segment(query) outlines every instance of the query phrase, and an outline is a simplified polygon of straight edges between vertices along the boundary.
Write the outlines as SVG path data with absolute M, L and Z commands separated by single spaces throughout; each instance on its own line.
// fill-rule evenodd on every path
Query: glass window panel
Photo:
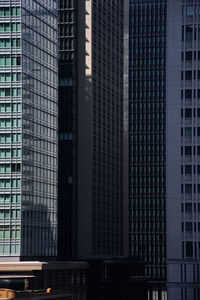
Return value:
M 6 158 L 10 158 L 11 156 L 11 150 L 10 149 L 6 149 L 5 152 L 5 156 Z
M 193 16 L 194 14 L 194 6 L 192 5 L 187 5 L 186 8 L 186 16 Z
M 185 184 L 185 193 L 192 193 L 192 184 Z
M 21 45 L 21 40 L 20 39 L 16 39 L 16 46 L 18 49 Z
M 16 31 L 20 32 L 21 30 L 21 25 L 22 24 L 18 23 L 16 25 Z
M 5 47 L 8 48 L 11 46 L 10 39 L 6 39 L 5 42 Z
M 16 200 L 19 204 L 20 200 L 20 194 L 17 194 L 16 196 Z
M 192 222 L 186 222 L 185 225 L 185 231 L 192 231 Z
M 17 89 L 16 88 L 12 88 L 12 96 L 15 97 L 17 96 Z
M 6 219 L 10 218 L 10 211 L 9 210 L 5 210 L 5 217 Z
M 17 74 L 16 73 L 12 73 L 12 81 L 17 81 Z
M 12 39 L 11 43 L 12 41 L 12 47 L 16 47 L 16 39 Z
M 0 74 L 0 82 L 4 82 L 5 80 L 5 74 L 3 73 L 4 74 Z
M 16 65 L 16 57 L 12 57 L 12 65 Z
M 21 104 L 17 104 L 17 111 L 20 112 L 21 112 Z
M 10 201 L 10 195 L 5 195 L 5 199 L 4 197 L 5 201 L 5 203 L 9 203 Z
M 0 56 L 0 66 L 4 66 L 4 57 L 2 56 Z
M 21 186 L 21 179 L 17 179 L 17 187 L 20 188 Z
M 12 31 L 16 31 L 16 23 L 12 23 L 11 25 L 11 29 Z
M 5 89 L 0 89 L 0 97 L 5 97 Z
M 192 135 L 192 128 L 190 127 L 186 127 L 185 130 L 185 136 L 187 137 L 191 137 Z
M 11 10 L 11 14 L 12 16 L 16 16 L 16 7 L 12 7 Z
M 11 142 L 11 137 L 9 133 L 7 136 L 6 134 L 5 141 L 8 142 L 6 143 Z
M 10 238 L 10 231 L 9 230 L 5 230 L 5 238 Z
M 193 39 L 193 25 L 186 25 L 186 41 L 190 41 L 190 43 Z
M 11 80 L 11 74 L 10 73 L 6 73 L 5 76 L 5 80 L 6 82 L 10 82 Z
M 10 9 L 8 8 L 4 8 L 4 16 L 10 16 Z
M 11 60 L 10 56 L 6 56 L 5 59 L 5 64 L 6 66 L 10 66 L 11 64 Z
M 21 96 L 21 88 L 17 88 L 17 96 Z
M 18 104 L 14 103 L 12 105 L 12 111 L 15 112 L 17 111 L 17 105 Z
M 16 10 L 16 15 L 19 16 L 20 16 L 21 13 L 20 8 L 21 7 L 17 7 Z
M 6 112 L 10 112 L 11 110 L 10 104 L 6 104 L 5 106 L 5 110 Z
M 17 81 L 21 81 L 21 73 L 17 73 Z
M 6 88 L 5 91 L 5 95 L 6 97 L 10 96 L 10 88 Z

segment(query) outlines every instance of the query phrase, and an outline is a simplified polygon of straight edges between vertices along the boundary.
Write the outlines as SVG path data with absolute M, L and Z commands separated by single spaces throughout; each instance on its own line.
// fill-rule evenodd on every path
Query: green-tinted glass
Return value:
M 0 56 L 0 66 L 4 66 L 5 61 L 4 63 L 4 57 L 2 56 Z
M 8 8 L 4 8 L 4 16 L 10 16 L 10 9 Z
M 16 73 L 12 73 L 12 81 L 17 81 L 17 74 Z
M 5 24 L 4 26 L 4 30 L 7 32 L 11 31 L 10 30 L 10 24 Z
M 16 57 L 12 57 L 12 65 L 16 65 Z
M 5 47 L 8 48 L 11 46 L 10 39 L 6 39 L 5 42 Z
M 12 23 L 11 26 L 11 31 L 16 31 L 16 23 Z
M 20 16 L 21 13 L 20 8 L 21 7 L 17 7 L 16 10 L 16 15 L 19 16 Z
M 21 81 L 21 73 L 17 73 L 17 81 Z
M 5 59 L 5 64 L 6 66 L 10 66 L 11 62 L 11 60 L 10 56 L 6 56 Z
M 16 7 L 12 7 L 11 10 L 11 14 L 12 16 L 16 16 Z
M 5 230 L 5 238 L 10 238 L 10 231 L 9 230 Z
M 17 88 L 17 96 L 21 96 L 21 88 Z
M 12 47 L 16 47 L 16 39 L 15 39 L 10 40 L 12 41 Z
M 20 112 L 21 112 L 21 104 L 17 104 L 17 111 Z
M 5 80 L 6 82 L 10 82 L 11 81 L 11 77 L 10 73 L 6 73 L 5 76 Z
M 17 89 L 16 88 L 12 88 L 12 96 L 16 97 L 17 95 Z
M 21 30 L 21 25 L 22 24 L 18 23 L 16 25 L 16 31 L 20 32 Z

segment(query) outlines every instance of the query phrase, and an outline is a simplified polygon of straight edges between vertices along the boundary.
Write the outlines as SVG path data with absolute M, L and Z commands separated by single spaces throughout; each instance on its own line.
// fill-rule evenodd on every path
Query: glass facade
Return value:
M 93 170 L 93 205 L 92 210 L 93 214 L 92 221 L 93 230 L 92 237 L 92 250 L 94 255 L 110 255 L 123 256 L 123 29 L 124 5 L 123 1 L 117 1 L 113 5 L 109 0 L 102 3 L 98 1 L 93 1 L 92 11 L 93 19 L 93 36 L 92 34 L 93 42 L 92 56 L 93 68 L 92 76 L 93 84 Z
M 166 86 L 165 82 L 166 52 L 166 1 L 163 0 L 151 1 L 130 0 L 129 55 L 129 185 L 130 239 L 130 255 L 140 257 L 145 260 L 146 266 L 146 273 L 149 278 L 163 280 L 166 276 L 166 219 L 165 211 L 166 199 L 166 183 L 165 167 L 166 163 L 165 150 L 165 113 L 166 97 L 165 92 Z
M 34 1 L 30 0 L 12 1 L 5 0 L 0 2 L 0 256 L 17 256 L 26 259 L 27 257 L 56 256 L 57 246 L 57 113 L 57 2 L 53 0 L 45 1 Z

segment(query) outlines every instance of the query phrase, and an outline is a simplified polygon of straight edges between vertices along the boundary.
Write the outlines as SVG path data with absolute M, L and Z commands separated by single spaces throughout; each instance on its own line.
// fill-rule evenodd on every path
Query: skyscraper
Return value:
M 98 1 L 94 0 L 84 1 L 65 1 L 59 0 L 59 7 L 59 149 L 59 175 L 62 179 L 59 184 L 59 259 L 123 256 L 123 251 L 123 110 L 123 1 Z
M 199 201 L 200 187 L 199 175 L 200 171 L 199 159 L 200 153 L 200 129 L 199 125 L 200 111 L 200 91 L 199 84 L 200 76 L 199 69 L 200 53 L 199 49 L 200 41 L 200 2 L 191 0 L 143 1 L 131 0 L 130 19 L 130 63 L 129 67 L 130 85 L 129 95 L 130 99 L 130 133 L 129 137 L 130 157 L 130 240 L 131 244 L 130 253 L 134 255 L 141 255 L 147 262 L 147 275 L 152 279 L 166 279 L 165 264 L 166 258 L 167 275 L 168 299 L 193 300 L 199 299 L 200 293 L 199 285 L 200 231 L 199 221 L 200 205 Z
M 45 1 L 34 1 L 30 0 L 12 1 L 0 1 L 0 260 L 20 260 L 56 257 L 57 253 L 57 103 L 57 1 L 53 0 Z
M 167 35 L 167 63 L 166 84 L 167 82 L 166 99 L 167 116 L 166 123 L 166 138 L 167 144 L 166 151 L 167 201 L 167 240 L 168 292 L 169 300 L 174 299 L 194 300 L 199 299 L 200 295 L 199 283 L 200 251 L 200 180 L 199 176 L 200 172 L 200 167 L 199 163 L 200 155 L 200 85 L 200 73 L 199 69 L 200 63 L 200 53 L 199 49 L 200 41 L 200 5 L 199 1 L 177 1 L 168 0 Z
M 166 58 L 166 1 L 162 0 L 155 1 L 151 1 L 130 0 L 129 47 L 129 192 L 130 234 L 130 255 L 142 257 L 146 263 L 146 275 L 153 280 L 166 280 L 166 274 L 166 179 L 166 157 L 165 153 L 166 135 L 165 131 L 166 123 L 166 82 L 165 78 Z

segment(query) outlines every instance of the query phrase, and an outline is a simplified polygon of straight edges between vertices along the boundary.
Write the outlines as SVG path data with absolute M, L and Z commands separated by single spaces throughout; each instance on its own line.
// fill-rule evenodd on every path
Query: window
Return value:
M 186 16 L 193 16 L 194 14 L 194 6 L 192 5 L 187 5 L 186 8 Z
M 192 155 L 192 147 L 190 146 L 185 146 L 185 155 Z
M 193 25 L 186 25 L 186 41 L 191 42 L 193 39 Z
M 186 71 L 185 74 L 185 80 L 192 80 L 192 71 Z
M 191 242 L 186 242 L 186 257 L 192 257 L 193 255 L 193 243 Z
M 185 98 L 187 99 L 191 99 L 192 97 L 192 90 L 185 90 Z
M 185 184 L 185 193 L 187 194 L 191 194 L 192 192 L 192 184 Z
M 190 165 L 185 165 L 185 174 L 192 174 L 192 166 Z
M 185 231 L 190 231 L 191 233 L 192 229 L 192 222 L 186 222 L 185 225 Z
M 192 109 L 185 109 L 185 118 L 191 118 L 192 116 Z
M 192 204 L 190 203 L 186 203 L 185 206 L 185 212 L 190 213 L 192 212 Z
M 12 7 L 11 10 L 11 15 L 14 16 L 20 16 L 20 7 Z
M 186 127 L 185 130 L 185 137 L 191 137 L 192 135 L 192 128 L 190 127 Z
M 187 51 L 185 54 L 185 60 L 188 61 L 192 61 L 192 51 Z

